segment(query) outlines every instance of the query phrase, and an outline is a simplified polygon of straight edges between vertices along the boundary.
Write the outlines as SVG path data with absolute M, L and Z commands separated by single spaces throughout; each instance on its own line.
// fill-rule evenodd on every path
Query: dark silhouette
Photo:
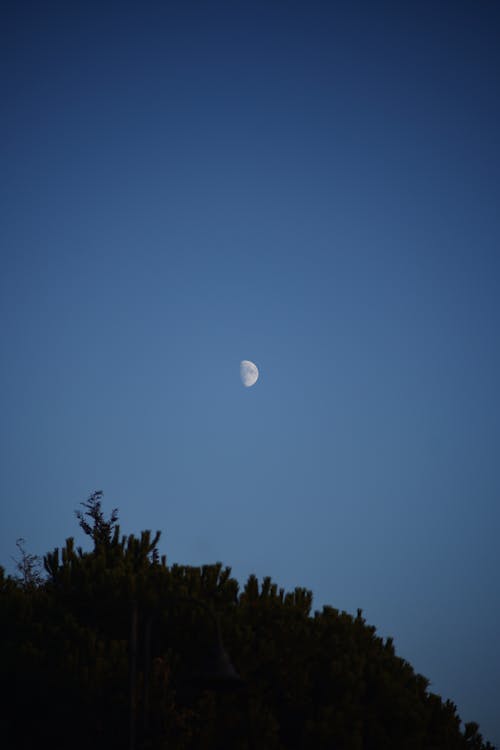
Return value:
M 99 490 L 93 492 L 87 500 L 81 503 L 85 511 L 76 510 L 75 514 L 84 533 L 92 538 L 96 550 L 101 545 L 106 545 L 110 544 L 114 532 L 117 527 L 118 515 L 118 508 L 113 509 L 109 520 L 106 520 L 102 509 L 102 500 L 103 492 Z
M 25 548 L 25 540 L 19 537 L 16 541 L 16 546 L 20 554 L 20 558 L 13 558 L 17 572 L 15 578 L 25 590 L 33 589 L 41 584 L 43 579 L 42 572 L 42 562 L 39 556 L 28 553 Z
M 46 579 L 36 574 L 36 557 L 28 557 L 21 545 L 20 577 L 9 577 L 0 568 L 0 670 L 3 699 L 0 720 L 0 737 L 8 747 L 137 748 L 264 750 L 492 750 L 473 721 L 463 728 L 454 704 L 428 691 L 429 682 L 395 653 L 392 639 L 382 640 L 358 611 L 355 617 L 327 606 L 311 615 L 312 593 L 302 587 L 287 593 L 266 577 L 261 583 L 251 575 L 241 592 L 229 569 L 220 563 L 198 567 L 171 565 L 158 552 L 159 533 L 141 532 L 140 536 L 120 536 L 117 509 L 106 519 L 102 510 L 102 492 L 95 492 L 77 513 L 81 528 L 93 541 L 93 550 L 75 549 L 73 538 L 44 557 Z M 239 690 L 218 690 L 215 683 L 192 680 L 213 650 L 216 631 L 220 653 L 232 661 L 223 667 Z

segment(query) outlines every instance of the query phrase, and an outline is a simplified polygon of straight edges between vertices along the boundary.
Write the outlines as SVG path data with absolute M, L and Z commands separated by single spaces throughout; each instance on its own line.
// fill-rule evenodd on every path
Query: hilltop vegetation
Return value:
M 17 576 L 0 575 L 0 667 L 3 697 L 0 734 L 13 747 L 131 748 L 269 750 L 492 750 L 473 722 L 462 727 L 455 705 L 428 691 L 429 682 L 396 654 L 392 639 L 383 640 L 365 621 L 359 609 L 355 617 L 330 607 L 311 614 L 312 593 L 299 587 L 287 594 L 267 577 L 260 583 L 251 575 L 241 591 L 229 568 L 218 563 L 201 567 L 170 565 L 158 552 L 159 533 L 121 536 L 115 510 L 107 520 L 102 512 L 101 493 L 93 493 L 78 516 L 79 523 L 94 545 L 90 552 L 75 547 L 72 537 L 44 558 L 46 577 L 39 575 L 36 558 L 22 551 Z M 244 683 L 234 690 L 207 690 L 208 658 L 216 642 L 217 624 L 211 611 L 218 613 L 224 645 Z

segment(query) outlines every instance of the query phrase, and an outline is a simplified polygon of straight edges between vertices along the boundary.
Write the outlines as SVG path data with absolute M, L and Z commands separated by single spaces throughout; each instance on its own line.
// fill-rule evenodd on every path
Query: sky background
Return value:
M 225 562 L 241 582 L 251 573 L 270 576 L 287 590 L 301 585 L 313 590 L 315 609 L 326 603 L 353 613 L 359 607 L 382 636 L 394 636 L 397 652 L 431 680 L 431 689 L 456 703 L 463 720 L 477 720 L 486 739 L 500 744 L 500 584 L 500 398 L 500 6 L 495 0 L 392 2 L 277 2 L 25 2 L 3 2 L 0 17 L 1 104 L 0 341 L 0 562 L 11 571 L 16 538 L 25 537 L 30 552 L 43 554 L 73 535 L 83 543 L 73 511 L 95 489 L 103 489 L 105 508 L 119 507 L 123 532 L 162 529 L 161 549 L 173 563 Z M 262 373 L 255 387 L 244 389 L 238 377 L 241 359 L 254 360 Z

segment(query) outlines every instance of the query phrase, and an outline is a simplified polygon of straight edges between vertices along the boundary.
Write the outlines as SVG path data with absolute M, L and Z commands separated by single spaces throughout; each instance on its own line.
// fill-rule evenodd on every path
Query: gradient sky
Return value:
M 1 52 L 0 393 L 0 562 L 11 570 L 16 537 L 25 537 L 29 551 L 42 554 L 73 534 L 82 542 L 73 510 L 95 489 L 103 489 L 106 509 L 119 506 L 123 532 L 162 529 L 161 549 L 171 562 L 198 564 L 222 560 L 242 582 L 251 573 L 270 576 L 284 588 L 311 588 L 316 609 L 327 603 L 354 613 L 358 606 L 382 636 L 394 636 L 397 652 L 431 680 L 431 689 L 456 703 L 463 720 L 477 720 L 487 740 L 500 744 L 499 457 L 500 431 L 500 5 L 494 0 L 393 2 L 238 2 L 13 2 L 3 2 L 0 17 Z M 262 374 L 254 388 L 243 389 L 238 374 L 241 359 L 255 360 Z

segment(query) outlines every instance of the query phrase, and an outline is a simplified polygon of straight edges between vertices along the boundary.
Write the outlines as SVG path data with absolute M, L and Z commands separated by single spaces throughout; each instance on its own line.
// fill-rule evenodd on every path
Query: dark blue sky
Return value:
M 317 609 L 325 603 L 353 612 L 360 607 L 383 636 L 394 636 L 398 652 L 431 680 L 432 689 L 457 703 L 462 718 L 479 721 L 486 738 L 500 744 L 498 700 L 500 693 L 499 509 L 500 379 L 500 7 L 494 0 L 443 2 L 170 2 L 29 3 L 19 0 L 1 5 L 1 282 L 0 562 L 10 568 L 16 537 L 25 536 L 29 550 L 42 554 L 73 534 L 81 541 L 73 511 L 94 489 L 103 489 L 108 509 L 118 505 L 124 532 L 163 529 L 162 549 L 171 561 L 195 564 L 223 560 L 241 581 L 250 573 L 272 576 L 281 586 L 311 588 Z M 239 360 L 254 359 L 262 373 L 255 387 L 244 390 L 239 379 Z

